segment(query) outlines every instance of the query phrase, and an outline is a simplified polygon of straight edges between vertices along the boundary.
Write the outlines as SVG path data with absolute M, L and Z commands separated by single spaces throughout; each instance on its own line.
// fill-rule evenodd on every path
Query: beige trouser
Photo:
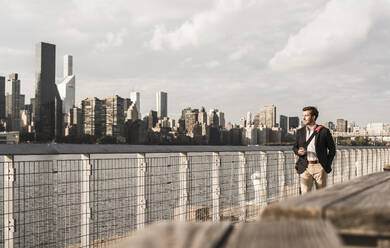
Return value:
M 309 192 L 312 190 L 313 182 L 314 180 L 316 187 L 316 189 L 320 189 L 326 187 L 327 175 L 327 174 L 319 162 L 316 164 L 308 164 L 308 168 L 301 174 L 300 173 L 301 184 L 301 188 L 302 194 Z

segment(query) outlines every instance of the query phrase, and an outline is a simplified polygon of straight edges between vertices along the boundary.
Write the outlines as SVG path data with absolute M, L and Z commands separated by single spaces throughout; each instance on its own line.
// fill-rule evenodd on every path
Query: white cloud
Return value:
M 125 29 L 121 29 L 120 31 L 116 33 L 108 32 L 106 35 L 105 40 L 102 41 L 96 44 L 96 49 L 100 51 L 104 51 L 110 48 L 120 47 L 123 43 L 125 37 L 127 33 L 127 30 Z
M 4 47 L 0 47 L 0 55 L 5 56 L 31 56 L 33 55 L 33 51 L 30 50 L 18 49 Z
M 220 66 L 220 62 L 216 60 L 213 60 L 208 62 L 204 65 L 208 68 L 211 69 L 212 69 L 216 67 Z
M 323 11 L 312 21 L 302 28 L 297 34 L 290 37 L 285 48 L 276 53 L 269 63 L 272 69 L 277 70 L 287 70 L 297 68 L 315 66 L 330 63 L 353 50 L 365 41 L 372 26 L 374 21 L 375 15 L 373 8 L 380 1 L 366 0 L 360 0 L 358 4 L 355 0 L 330 0 L 327 4 Z
M 248 46 L 241 46 L 237 48 L 234 52 L 229 55 L 229 60 L 233 61 L 235 60 L 239 60 L 248 54 L 249 52 L 252 48 Z
M 173 31 L 168 31 L 164 25 L 156 25 L 154 32 L 153 37 L 150 43 L 151 48 L 155 50 L 160 50 L 166 47 L 175 50 L 177 50 L 187 46 L 197 46 L 207 37 L 206 33 L 209 28 L 223 20 L 228 15 L 238 11 L 246 7 L 253 5 L 255 1 L 235 0 L 218 0 L 214 8 L 210 10 L 201 12 L 195 15 L 189 20 L 185 21 L 180 27 Z

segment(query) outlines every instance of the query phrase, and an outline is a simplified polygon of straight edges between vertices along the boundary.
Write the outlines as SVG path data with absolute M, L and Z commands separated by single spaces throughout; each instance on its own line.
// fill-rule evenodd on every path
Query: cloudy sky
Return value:
M 35 73 L 34 44 L 41 41 L 57 44 L 57 80 L 62 78 L 62 57 L 66 54 L 74 55 L 74 71 L 76 75 L 76 102 L 91 96 L 103 97 L 115 94 L 128 98 L 132 90 L 141 92 L 141 110 L 143 114 L 155 108 L 155 91 L 168 91 L 168 113 L 175 118 L 179 117 L 180 110 L 188 106 L 196 108 L 217 108 L 224 112 L 228 121 L 236 122 L 249 111 L 256 114 L 263 105 L 276 104 L 278 114 L 301 116 L 301 108 L 306 105 L 316 105 L 320 111 L 320 122 L 342 118 L 355 121 L 360 124 L 371 122 L 390 122 L 390 48 L 390 0 L 176 0 L 71 0 L 65 1 L 43 0 L 0 0 L 0 75 L 6 76 L 13 72 L 18 72 L 22 83 L 22 93 L 26 94 L 28 99 L 34 95 Z

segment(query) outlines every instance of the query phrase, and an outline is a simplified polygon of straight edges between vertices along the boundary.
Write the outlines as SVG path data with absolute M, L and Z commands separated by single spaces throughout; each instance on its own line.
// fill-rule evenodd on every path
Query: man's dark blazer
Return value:
M 326 172 L 326 173 L 330 173 L 332 169 L 331 165 L 336 152 L 334 141 L 330 132 L 328 128 L 322 127 L 319 132 L 315 136 L 315 143 L 316 153 L 319 161 L 322 166 Z M 302 156 L 298 154 L 299 147 L 304 147 L 306 140 L 306 126 L 305 126 L 297 130 L 296 137 L 296 141 L 293 147 L 294 153 L 299 156 L 299 159 L 307 159 L 307 156 L 305 155 Z M 303 173 L 306 169 L 306 165 L 304 169 L 301 163 L 297 163 L 296 168 L 299 174 Z

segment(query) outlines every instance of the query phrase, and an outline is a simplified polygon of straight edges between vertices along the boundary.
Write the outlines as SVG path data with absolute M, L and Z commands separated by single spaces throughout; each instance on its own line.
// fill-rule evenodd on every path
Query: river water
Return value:
M 66 247 L 80 243 L 81 223 L 81 169 L 83 163 L 79 155 L 51 155 L 49 156 L 15 156 L 14 208 L 14 216 L 16 227 L 14 235 L 15 247 Z M 135 154 L 106 154 L 104 155 L 91 155 L 92 172 L 90 178 L 90 205 L 91 209 L 90 230 L 91 240 L 98 242 L 110 237 L 115 237 L 135 230 L 137 223 L 137 171 L 138 161 Z M 175 208 L 179 207 L 180 191 L 180 178 L 179 173 L 180 157 L 176 154 L 147 154 L 147 171 L 145 180 L 146 216 L 146 223 L 152 223 L 158 221 L 175 219 Z M 213 157 L 211 153 L 189 153 L 188 192 L 189 206 L 196 206 L 209 209 L 209 218 L 211 214 L 212 200 L 212 167 Z M 238 188 L 238 153 L 222 153 L 219 179 L 221 188 L 220 209 L 227 209 L 239 205 Z M 268 199 L 274 199 L 279 195 L 278 186 L 279 171 L 277 165 L 277 152 L 281 147 L 274 147 L 268 153 L 267 159 Z M 245 172 L 246 178 L 246 201 L 253 201 L 255 193 L 251 177 L 255 172 L 265 175 L 260 166 L 261 158 L 259 152 L 250 152 L 246 154 L 247 163 Z M 287 185 L 293 186 L 294 168 L 294 157 L 289 152 L 286 156 L 285 176 Z M 0 192 L 0 200 L 4 202 L 3 188 Z M 4 185 L 4 177 L 0 177 L 1 185 Z M 4 223 L 0 222 L 2 233 Z M 0 208 L 4 214 L 3 204 Z

